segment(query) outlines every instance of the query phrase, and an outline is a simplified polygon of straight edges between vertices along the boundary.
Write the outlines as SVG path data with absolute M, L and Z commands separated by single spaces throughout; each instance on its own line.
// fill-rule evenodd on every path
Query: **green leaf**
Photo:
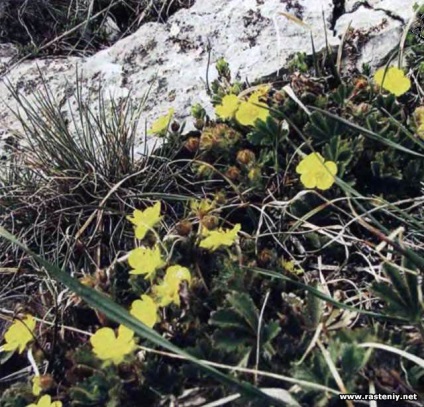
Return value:
M 315 329 L 318 325 L 321 320 L 324 310 L 324 302 L 319 298 L 309 291 L 306 296 L 306 311 L 304 315 L 304 319 L 306 323 L 310 329 Z M 314 284 L 314 288 L 317 288 L 318 283 L 316 281 Z
M 403 317 L 407 308 L 406 304 L 402 300 L 399 296 L 389 285 L 382 283 L 372 283 L 372 291 L 375 293 L 390 306 L 390 311 L 395 314 L 401 313 Z
M 237 313 L 243 317 L 249 325 L 255 335 L 258 327 L 258 312 L 254 303 L 250 296 L 244 293 L 234 293 L 227 296 L 228 301 Z
M 419 307 L 420 303 L 419 284 L 417 275 L 410 272 L 405 272 L 405 278 L 408 288 L 409 294 L 411 299 L 411 303 Z M 411 261 L 404 256 L 402 259 L 402 268 L 414 271 L 415 267 Z
M 328 141 L 333 138 L 341 135 L 346 133 L 345 126 L 338 121 L 331 118 L 327 117 L 317 111 L 312 113 L 309 117 L 310 121 L 305 127 L 305 131 L 317 141 Z
M 413 306 L 411 299 L 409 295 L 409 291 L 406 285 L 405 281 L 402 277 L 399 270 L 393 266 L 389 264 L 384 264 L 383 269 L 385 273 L 388 277 L 392 283 L 398 294 L 402 303 L 407 307 Z
M 216 347 L 226 351 L 231 352 L 244 347 L 250 346 L 248 339 L 244 334 L 233 329 L 234 330 L 217 330 L 213 335 L 213 340 Z
M 209 321 L 209 324 L 215 325 L 221 328 L 232 328 L 246 331 L 247 333 L 251 333 L 251 329 L 246 323 L 245 319 L 233 309 L 220 309 L 220 310 L 213 312 Z

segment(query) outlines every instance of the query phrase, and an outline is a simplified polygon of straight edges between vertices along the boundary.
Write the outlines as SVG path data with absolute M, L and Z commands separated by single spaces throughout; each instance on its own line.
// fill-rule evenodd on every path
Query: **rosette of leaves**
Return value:
M 208 323 L 217 328 L 212 337 L 214 344 L 217 348 L 229 353 L 233 353 L 237 352 L 240 357 L 240 364 L 247 365 L 251 356 L 255 354 L 258 341 L 259 312 L 250 296 L 245 293 L 235 292 L 227 295 L 227 306 L 220 309 L 212 313 Z M 279 323 L 275 321 L 266 322 L 262 320 L 260 332 L 260 356 L 269 360 L 276 352 L 272 345 L 272 340 L 277 336 L 280 331 Z
M 340 374 L 344 384 L 349 393 L 358 393 L 363 380 L 359 373 L 365 368 L 370 359 L 372 354 L 372 350 L 359 347 L 358 344 L 365 342 L 373 338 L 372 332 L 365 330 L 352 331 L 345 329 L 330 336 L 327 347 L 328 352 L 337 369 Z M 337 389 L 337 385 L 322 353 L 320 349 L 315 349 L 307 359 L 301 364 L 293 364 L 292 369 L 293 376 L 299 379 L 327 386 L 331 388 Z M 310 405 L 333 405 L 328 400 L 328 396 L 314 390 L 305 390 L 301 401 Z M 335 403 L 338 399 L 338 396 L 333 395 Z
M 96 358 L 91 350 L 85 347 L 81 347 L 70 355 L 69 361 L 73 365 L 67 370 L 66 379 L 70 386 L 68 394 L 71 401 L 71 406 L 95 406 L 104 405 L 110 407 L 116 407 L 126 398 L 127 394 L 124 383 L 130 383 L 132 390 L 140 389 L 142 385 L 139 372 L 140 368 L 137 361 L 117 367 L 112 365 L 106 367 L 102 367 L 102 362 Z
M 420 282 L 418 272 L 412 263 L 404 257 L 402 260 L 402 268 L 405 272 L 401 273 L 400 268 L 390 264 L 384 264 L 383 269 L 386 276 L 391 284 L 377 282 L 373 284 L 372 289 L 377 296 L 387 304 L 385 311 L 388 315 L 405 319 L 414 325 L 418 326 L 423 334 L 424 328 L 422 321 L 424 314 L 423 287 L 422 281 Z

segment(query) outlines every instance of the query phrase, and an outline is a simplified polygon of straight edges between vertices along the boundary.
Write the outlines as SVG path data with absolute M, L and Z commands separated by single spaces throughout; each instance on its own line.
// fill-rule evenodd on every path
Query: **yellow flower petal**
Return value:
M 5 334 L 4 337 L 6 343 L 2 346 L 4 351 L 18 351 L 18 353 L 22 353 L 25 349 L 28 344 L 33 341 L 33 331 L 35 330 L 36 322 L 32 315 L 27 314 L 22 320 L 23 321 L 16 319 L 8 329 Z
M 175 284 L 179 285 L 180 282 L 184 280 L 188 282 L 190 285 L 191 281 L 191 275 L 189 269 L 185 267 L 183 267 L 179 265 L 175 265 L 167 268 L 166 273 L 164 279 L 165 282 L 171 285 Z
M 130 313 L 142 322 L 147 326 L 151 328 L 156 324 L 157 320 L 157 310 L 158 312 L 157 306 L 153 299 L 147 295 L 142 295 L 141 300 L 137 300 L 133 302 L 131 308 Z
M 233 94 L 230 94 L 223 97 L 222 100 L 221 104 L 215 107 L 215 111 L 218 116 L 223 119 L 230 119 L 234 117 L 234 115 L 238 108 L 240 102 L 237 96 Z
M 331 161 L 328 161 L 324 164 L 328 171 L 331 175 L 336 175 L 338 170 L 337 164 L 335 162 Z
M 217 250 L 220 246 L 229 246 L 233 245 L 237 237 L 237 233 L 241 230 L 241 224 L 236 224 L 233 229 L 227 230 L 222 229 L 210 231 L 209 232 L 206 238 L 201 241 L 199 246 L 208 250 L 213 251 Z
M 149 131 L 148 129 L 148 134 L 152 134 L 163 135 L 167 130 L 170 122 L 174 114 L 174 110 L 175 109 L 171 108 L 166 115 L 159 117 L 153 124 Z
M 375 73 L 374 77 L 374 81 L 380 86 L 397 96 L 400 96 L 408 91 L 411 87 L 411 82 L 409 78 L 405 76 L 404 71 L 395 67 L 390 67 L 388 68 L 381 68 Z
M 241 124 L 245 126 L 254 126 L 256 121 L 259 120 L 265 121 L 269 115 L 266 105 L 262 103 L 260 107 L 255 104 L 251 103 L 249 101 L 240 103 L 239 108 L 236 113 L 236 120 Z
M 208 199 L 203 199 L 201 200 L 191 200 L 190 203 L 190 208 L 192 213 L 199 217 L 202 217 L 208 213 L 216 207 L 216 202 Z
M 157 304 L 161 307 L 165 307 L 173 303 L 180 307 L 179 286 L 179 284 L 177 288 L 174 284 L 169 284 L 165 282 L 161 282 L 163 283 L 156 285 L 152 287 L 152 291 L 155 297 Z
M 257 89 L 249 96 L 248 101 L 252 103 L 260 103 L 261 99 L 265 97 L 269 91 L 271 87 L 264 85 L 262 86 L 261 86 Z
M 306 172 L 302 174 L 300 179 L 301 179 L 302 184 L 307 188 L 315 188 L 317 184 L 316 175 L 315 173 L 310 172 Z
M 175 265 L 167 268 L 166 273 L 164 279 L 162 283 L 153 287 L 152 290 L 155 300 L 159 306 L 164 307 L 172 303 L 177 304 L 175 305 L 180 306 L 180 295 L 179 297 L 180 286 L 183 281 L 186 281 L 189 285 L 191 282 L 191 275 L 189 269 L 185 267 L 179 265 Z
M 41 376 L 39 375 L 37 375 L 32 378 L 32 392 L 34 396 L 39 396 L 42 390 L 41 383 Z
M 62 402 L 58 401 L 51 402 L 51 396 L 49 395 L 44 395 L 39 399 L 37 404 L 32 403 L 26 407 L 62 407 Z
M 121 324 L 118 328 L 118 337 L 120 341 L 127 342 L 131 342 L 134 336 L 134 332 L 132 330 Z
M 156 224 L 160 222 L 162 218 L 160 215 L 161 207 L 161 203 L 157 201 L 154 206 L 146 208 L 144 211 L 135 210 L 132 217 L 128 216 L 127 217 L 128 220 L 135 225 L 135 234 L 137 239 L 143 239 L 148 231 L 153 228 Z
M 93 351 L 99 359 L 117 364 L 121 363 L 127 355 L 133 351 L 135 347 L 135 343 L 133 337 L 133 332 L 127 328 L 121 325 L 118 331 L 118 335 L 116 338 L 114 331 L 110 328 L 101 328 L 89 339 L 93 347 Z
M 309 171 L 315 167 L 319 167 L 324 161 L 324 158 L 318 153 L 312 153 L 310 154 L 304 158 L 302 160 L 298 165 L 296 168 L 296 173 L 301 174 L 307 171 Z
M 129 274 L 139 275 L 143 275 L 146 279 L 154 277 L 155 272 L 166 264 L 161 256 L 160 247 L 157 245 L 152 248 L 153 249 L 142 247 L 136 248 L 129 252 L 129 256 L 128 260 L 129 264 L 133 269 Z

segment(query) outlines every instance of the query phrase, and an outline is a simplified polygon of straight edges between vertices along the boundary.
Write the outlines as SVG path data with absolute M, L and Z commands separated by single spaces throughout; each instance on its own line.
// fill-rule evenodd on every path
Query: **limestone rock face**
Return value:
M 349 26 L 355 31 L 357 40 L 356 42 L 358 50 L 355 65 L 360 68 L 363 63 L 368 63 L 373 67 L 379 66 L 399 42 L 403 31 L 409 20 L 414 17 L 413 1 L 383 0 L 370 0 L 366 2 L 354 0 L 347 0 L 345 4 L 345 11 L 336 22 L 335 29 L 337 37 L 341 37 Z
M 7 90 L 6 81 L 17 87 L 23 95 L 31 99 L 35 90 L 42 88 L 41 72 L 63 109 L 65 114 L 74 108 L 76 68 L 82 77 L 81 82 L 85 94 L 95 91 L 101 86 L 106 96 L 121 97 L 131 92 L 134 101 L 141 100 L 150 88 L 144 115 L 148 128 L 156 117 L 167 112 L 171 105 L 175 110 L 175 119 L 182 120 L 188 118 L 191 104 L 199 102 L 213 115 L 213 109 L 206 91 L 206 73 L 210 53 L 209 83 L 217 76 L 213 65 L 218 57 L 224 57 L 229 63 L 233 76 L 252 81 L 275 72 L 283 67 L 292 54 L 299 52 L 311 53 L 311 42 L 309 30 L 284 17 L 280 12 L 288 12 L 300 18 L 311 27 L 316 50 L 325 48 L 326 36 L 330 45 L 337 46 L 350 21 L 353 29 L 366 31 L 366 40 L 358 51 L 358 58 L 352 62 L 358 66 L 365 62 L 375 67 L 399 41 L 405 21 L 413 15 L 412 7 L 416 0 L 368 0 L 369 8 L 356 1 L 346 1 L 343 8 L 337 7 L 336 0 L 197 0 L 191 8 L 179 10 L 165 23 L 147 23 L 133 34 L 117 42 L 111 47 L 86 58 L 74 57 L 25 61 L 14 67 L 8 67 L 7 58 L 0 57 L 0 73 L 5 71 L 0 82 L 0 132 L 5 138 L 14 128 L 19 130 L 20 125 L 9 109 L 17 106 Z M 186 130 L 191 128 L 191 119 L 187 120 Z M 95 106 L 96 99 L 93 95 L 91 100 Z M 140 141 L 145 138 L 141 132 Z

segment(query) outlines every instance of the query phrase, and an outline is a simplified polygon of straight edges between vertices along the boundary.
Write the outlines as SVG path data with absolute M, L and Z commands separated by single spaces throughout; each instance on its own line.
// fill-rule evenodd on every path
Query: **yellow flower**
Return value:
M 296 265 L 294 261 L 292 260 L 287 260 L 287 261 L 283 259 L 281 263 L 282 263 L 283 268 L 287 271 L 293 274 L 299 275 L 303 273 L 303 270 L 299 268 L 296 268 Z
M 122 325 L 120 325 L 118 329 L 118 336 L 115 336 L 115 332 L 110 328 L 101 328 L 89 339 L 93 347 L 93 351 L 98 358 L 104 361 L 119 364 L 124 360 L 125 356 L 131 353 L 135 349 L 134 332 Z
M 58 401 L 51 402 L 51 396 L 49 395 L 44 395 L 39 399 L 37 404 L 32 403 L 26 407 L 62 407 L 62 402 Z
M 175 109 L 171 108 L 166 115 L 159 117 L 152 125 L 151 129 L 149 131 L 148 129 L 148 134 L 152 134 L 163 135 L 165 134 L 168 128 L 170 122 L 174 114 L 174 110 Z
M 225 95 L 222 99 L 222 103 L 219 105 L 215 106 L 215 111 L 218 116 L 223 119 L 229 119 L 233 118 L 239 106 L 240 101 L 239 100 L 237 96 L 233 94 Z
M 266 121 L 269 116 L 268 106 L 264 103 L 260 102 L 260 98 L 266 94 L 267 88 L 261 88 L 252 94 L 247 101 L 241 103 L 236 113 L 236 120 L 241 124 L 247 126 L 254 126 L 257 120 Z
M 258 103 L 260 102 L 260 99 L 266 96 L 270 89 L 270 87 L 268 86 L 261 86 L 253 92 L 249 98 L 249 101 L 253 103 L 253 102 Z
M 301 174 L 301 183 L 307 188 L 314 188 L 316 187 L 322 190 L 329 189 L 335 181 L 334 175 L 337 175 L 337 164 L 331 161 L 324 162 L 324 158 L 318 153 L 311 153 L 303 159 L 298 165 L 296 169 L 296 173 Z
M 167 268 L 166 273 L 164 279 L 165 282 L 171 285 L 175 285 L 179 286 L 180 282 L 186 280 L 190 285 L 191 281 L 191 275 L 189 269 L 185 267 L 179 265 L 175 265 Z
M 409 78 L 405 76 L 404 71 L 395 67 L 390 67 L 388 68 L 381 68 L 375 73 L 374 77 L 374 81 L 380 86 L 397 96 L 399 96 L 407 92 L 411 87 L 411 82 Z
M 168 284 L 163 281 L 161 284 L 153 286 L 152 289 L 154 295 L 157 303 L 161 307 L 165 307 L 173 303 L 180 307 L 179 287 L 177 288 L 173 285 Z
M 128 220 L 135 225 L 135 234 L 137 239 L 143 239 L 149 230 L 153 228 L 163 218 L 160 216 L 161 204 L 162 203 L 158 202 L 153 206 L 147 208 L 143 211 L 135 210 L 132 217 L 128 216 L 127 217 Z
M 157 302 L 159 306 L 164 307 L 172 303 L 177 304 L 175 305 L 180 306 L 180 297 L 179 295 L 180 285 L 182 281 L 186 281 L 189 285 L 191 282 L 191 275 L 189 269 L 186 268 L 179 265 L 175 265 L 167 268 L 166 274 L 162 283 L 153 287 L 152 289 L 155 296 Z
M 231 229 L 224 230 L 221 228 L 218 230 L 209 231 L 205 232 L 206 234 L 206 238 L 200 242 L 200 247 L 213 251 L 217 250 L 221 246 L 229 246 L 233 245 L 237 237 L 237 233 L 241 230 L 241 224 L 237 224 Z
M 41 383 L 41 376 L 39 375 L 37 375 L 32 378 L 32 392 L 34 396 L 39 396 L 42 390 Z
M 147 295 L 142 295 L 140 300 L 135 300 L 132 304 L 130 312 L 131 314 L 142 322 L 147 326 L 151 328 L 156 324 L 157 320 L 157 306 L 153 299 Z
M 143 275 L 146 279 L 154 277 L 156 270 L 162 267 L 166 264 L 163 260 L 161 256 L 160 247 L 156 244 L 152 249 L 143 247 L 136 248 L 130 251 L 128 261 L 129 265 L 134 269 L 130 271 L 130 274 L 137 275 Z
M 21 354 L 25 349 L 25 348 L 33 339 L 33 332 L 35 328 L 36 322 L 32 315 L 27 314 L 22 320 L 15 320 L 5 333 L 4 338 L 6 343 L 2 346 L 4 351 L 17 351 Z

